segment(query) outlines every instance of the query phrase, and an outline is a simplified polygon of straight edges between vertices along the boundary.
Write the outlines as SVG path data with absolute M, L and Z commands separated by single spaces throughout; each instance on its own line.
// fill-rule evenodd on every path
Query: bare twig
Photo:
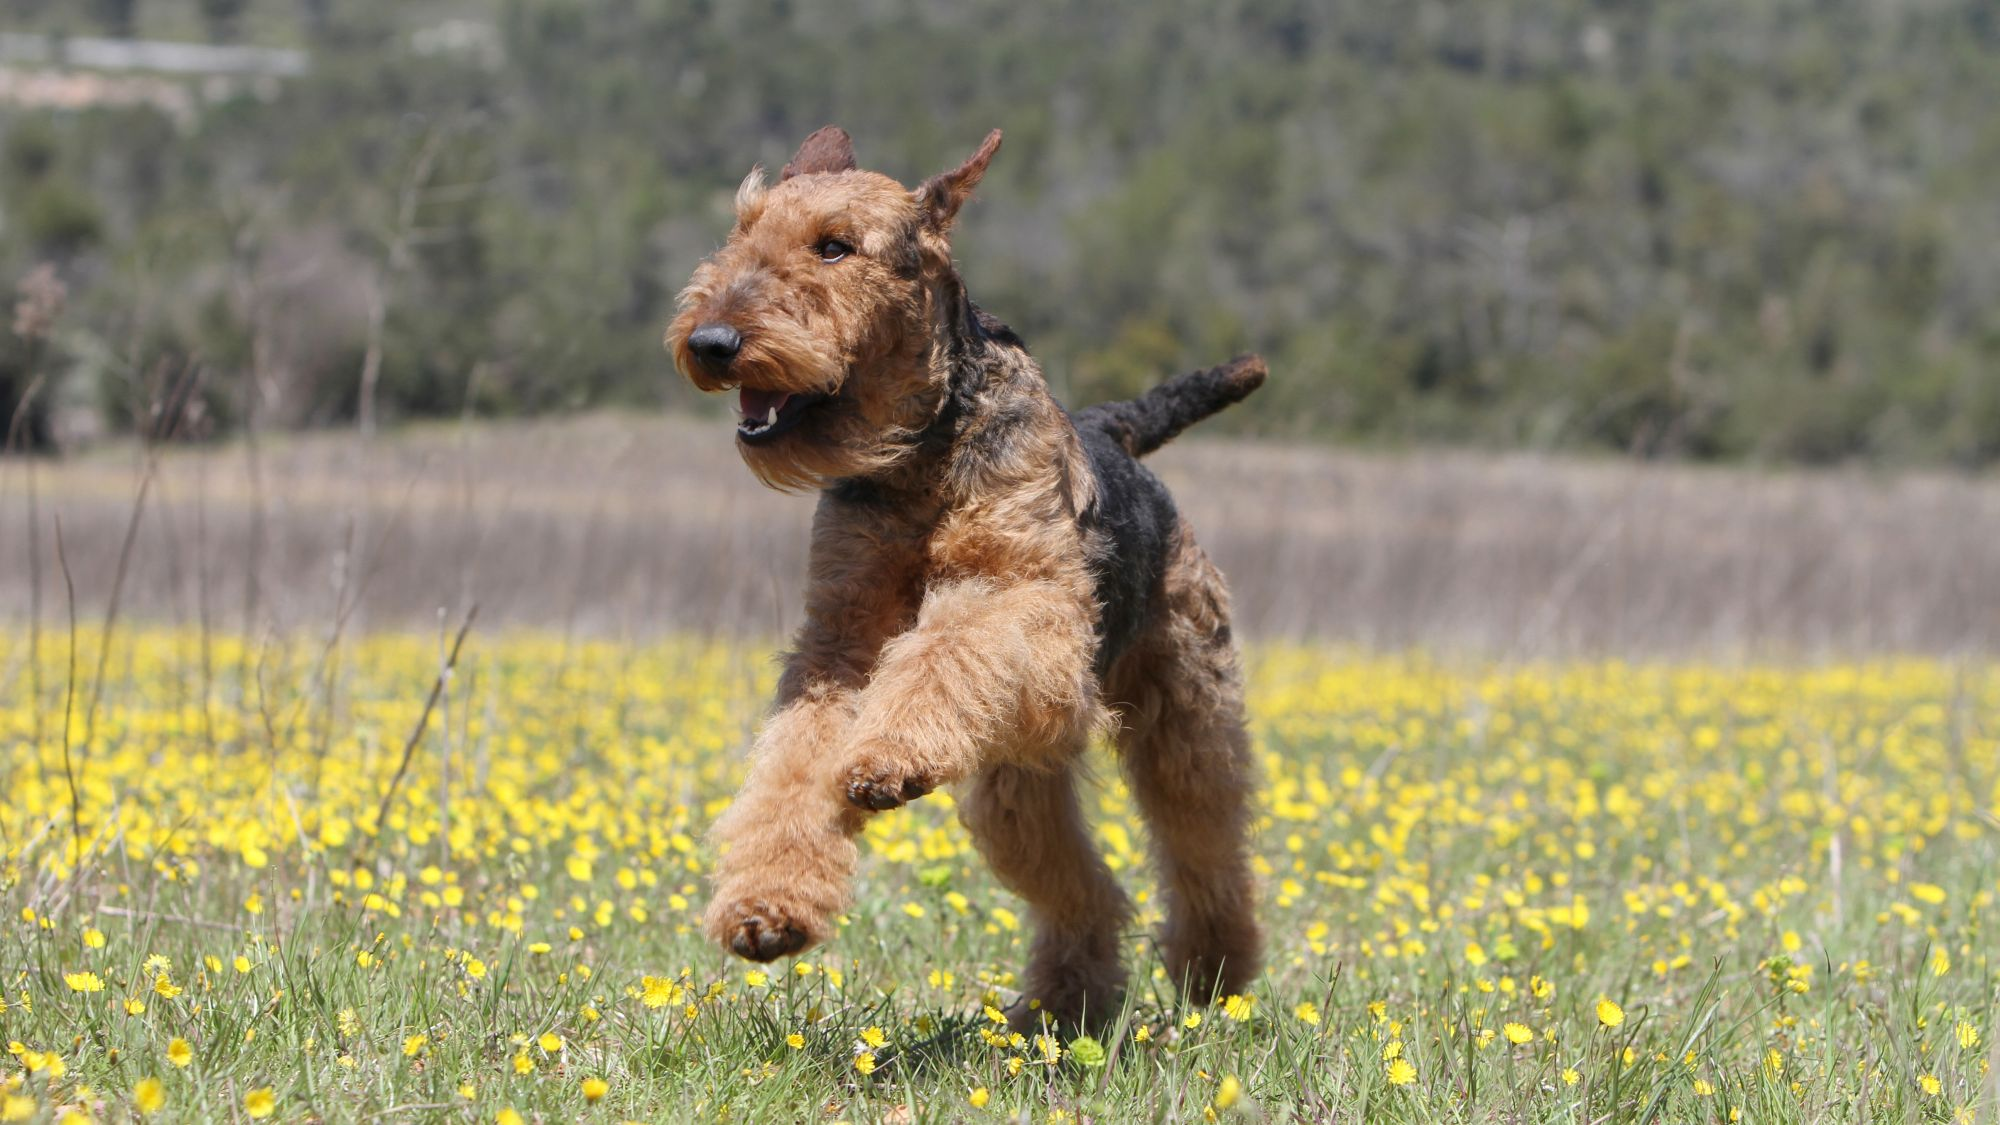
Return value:
M 45 734 L 42 704 L 44 689 L 41 664 L 41 562 L 39 546 L 39 502 L 36 464 L 30 459 L 24 468 L 28 526 L 26 538 L 28 568 L 30 613 L 29 628 L 29 676 L 32 722 L 37 773 L 43 785 L 47 785 L 46 766 L 43 752 Z M 44 384 L 43 376 L 37 375 L 30 383 L 10 421 L 6 443 L 8 452 L 14 449 L 31 402 Z
M 388 291 L 396 276 L 408 268 L 415 229 L 416 212 L 423 198 L 425 186 L 431 177 L 445 137 L 444 129 L 434 129 L 427 137 L 399 191 L 394 229 L 391 233 L 384 266 L 369 288 L 367 315 L 367 340 L 360 379 L 357 407 L 357 426 L 362 437 L 373 438 L 376 427 L 375 399 L 382 365 Z
M 71 736 L 77 674 L 77 636 L 75 588 L 65 549 L 60 514 L 54 519 L 57 557 L 66 588 L 69 638 L 68 679 L 66 690 L 62 739 L 63 760 L 72 813 L 72 830 L 75 858 L 80 868 L 83 851 L 80 806 L 80 771 L 83 764 L 72 761 Z M 88 746 L 87 740 L 82 750 L 87 762 Z
M 406 773 L 438 702 L 456 666 L 466 637 L 478 614 L 479 606 L 475 602 L 469 609 L 435 681 L 416 725 L 406 743 L 396 772 L 379 806 L 376 825 L 378 835 L 385 822 L 394 795 Z

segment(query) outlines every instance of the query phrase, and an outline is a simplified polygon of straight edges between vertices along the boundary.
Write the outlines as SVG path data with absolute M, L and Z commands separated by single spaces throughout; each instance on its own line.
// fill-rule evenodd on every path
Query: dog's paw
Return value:
M 895 808 L 925 796 L 938 786 L 938 779 L 920 771 L 916 771 L 878 755 L 864 754 L 843 776 L 843 789 L 847 800 L 856 807 L 873 811 L 883 811 Z
M 800 952 L 815 941 L 815 927 L 764 900 L 745 899 L 730 901 L 717 901 L 711 905 L 706 921 L 709 933 L 729 951 L 748 960 L 766 962 Z

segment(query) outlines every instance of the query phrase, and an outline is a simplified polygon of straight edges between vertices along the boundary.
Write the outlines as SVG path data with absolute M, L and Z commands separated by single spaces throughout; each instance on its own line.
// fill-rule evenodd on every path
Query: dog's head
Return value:
M 741 417 L 736 433 L 738 449 L 757 476 L 777 488 L 814 488 L 834 479 L 871 476 L 893 465 L 909 447 L 909 438 L 935 415 L 942 397 L 942 371 L 932 369 L 931 346 L 938 282 L 952 274 L 948 231 L 1001 142 L 996 129 L 964 164 L 911 189 L 884 175 L 858 169 L 847 133 L 829 126 L 807 137 L 774 186 L 754 167 L 736 192 L 736 223 L 725 245 L 695 270 L 665 337 L 679 370 L 702 391 L 738 390 Z

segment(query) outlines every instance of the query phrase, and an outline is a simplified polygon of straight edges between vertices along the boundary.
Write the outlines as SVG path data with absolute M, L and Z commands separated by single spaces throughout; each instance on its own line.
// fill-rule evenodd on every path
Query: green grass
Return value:
M 3 1035 L 18 1045 L 5 1109 L 46 1121 L 65 1106 L 108 1121 L 132 1115 L 143 1080 L 159 1079 L 169 1120 L 242 1120 L 250 1093 L 270 1088 L 275 1120 L 888 1121 L 1022 1120 L 1669 1121 L 1991 1120 L 1996 968 L 1987 923 L 1999 885 L 2000 673 L 1922 661 L 1819 668 L 1464 667 L 1308 649 L 1260 649 L 1252 662 L 1253 706 L 1265 777 L 1256 847 L 1269 965 L 1248 999 L 1198 1010 L 1172 995 L 1154 956 L 1141 827 L 1105 759 L 1092 802 L 1105 855 L 1140 900 L 1128 1001 L 1087 1043 L 1014 1039 L 983 1010 L 1010 1000 L 1031 927 L 969 847 L 944 796 L 872 821 L 855 903 L 832 945 L 762 971 L 713 950 L 695 931 L 709 856 L 700 836 L 739 776 L 737 757 L 772 679 L 764 652 L 688 641 L 641 649 L 525 637 L 473 641 L 380 824 L 374 818 L 440 660 L 436 638 L 374 637 L 329 650 L 312 638 L 245 644 L 168 630 L 117 641 L 99 710 L 80 692 L 64 739 L 65 642 L 44 641 L 40 696 L 25 671 L 25 637 L 0 635 L 0 744 L 7 745 Z M 68 975 L 89 972 L 103 991 L 75 991 Z M 87 685 L 96 639 L 79 643 Z M 72 775 L 83 829 L 71 832 Z

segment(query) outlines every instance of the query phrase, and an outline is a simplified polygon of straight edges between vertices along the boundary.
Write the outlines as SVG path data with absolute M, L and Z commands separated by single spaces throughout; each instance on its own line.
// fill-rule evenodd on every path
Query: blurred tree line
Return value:
M 784 0 L 117 0 L 23 0 L 18 25 L 81 34 L 162 34 L 308 46 L 312 72 L 258 95 L 249 83 L 185 123 L 150 108 L 6 112 L 0 129 L 0 261 L 15 279 L 53 261 L 70 291 L 64 321 L 46 347 L 0 347 L 0 397 L 25 384 L 28 354 L 62 376 L 55 401 L 92 404 L 112 425 L 136 425 L 163 369 L 198 366 L 209 419 L 292 427 L 415 416 L 687 402 L 657 341 L 679 284 L 727 232 L 732 189 L 753 161 L 775 168 L 810 129 L 835 121 L 855 134 L 863 163 L 911 182 L 960 158 L 997 124 L 1008 140 L 956 242 L 974 296 L 1025 335 L 1070 403 L 1129 395 L 1168 372 L 1255 348 L 1272 358 L 1273 383 L 1225 424 L 1264 434 L 1806 462 L 1852 459 L 1983 465 L 2000 457 L 2000 12 L 1990 0 L 1422 0 L 1384 5 L 1301 0 L 871 0 L 840 6 Z

